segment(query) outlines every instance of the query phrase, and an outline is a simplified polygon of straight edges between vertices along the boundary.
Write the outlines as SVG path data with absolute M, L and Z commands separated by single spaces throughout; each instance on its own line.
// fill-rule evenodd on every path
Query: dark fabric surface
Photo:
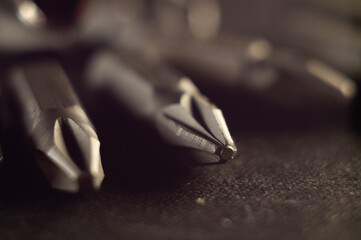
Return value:
M 0 171 L 0 239 L 22 239 L 30 237 L 35 239 L 269 239 L 358 239 L 361 235 L 361 158 L 361 144 L 359 135 L 351 128 L 347 105 L 339 104 L 331 99 L 318 101 L 321 97 L 311 99 L 299 98 L 296 102 L 275 106 L 236 90 L 234 94 L 210 88 L 203 88 L 208 96 L 220 105 L 224 112 L 239 150 L 237 158 L 222 165 L 206 166 L 191 168 L 179 166 L 171 150 L 158 139 L 152 130 L 130 117 L 114 104 L 110 96 L 96 96 L 84 101 L 97 128 L 102 144 L 102 155 L 106 176 L 101 192 L 71 195 L 54 192 L 44 183 L 44 179 L 35 176 L 38 170 L 29 163 L 34 159 L 21 146 L 17 148 L 6 146 L 7 162 Z

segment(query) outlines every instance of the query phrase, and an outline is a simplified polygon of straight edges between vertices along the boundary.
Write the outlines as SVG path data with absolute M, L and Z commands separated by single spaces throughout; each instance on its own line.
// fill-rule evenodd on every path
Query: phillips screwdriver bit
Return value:
M 30 139 L 34 146 L 38 165 L 53 188 L 69 192 L 76 192 L 86 190 L 96 190 L 100 188 L 104 175 L 99 151 L 100 143 L 94 128 L 80 104 L 78 99 L 63 70 L 57 61 L 50 59 L 40 59 L 21 63 L 12 69 L 4 85 L 4 92 L 6 91 L 9 97 L 13 116 L 21 124 L 20 128 L 24 130 L 24 135 Z
M 98 52 L 93 56 L 87 69 L 86 78 L 90 81 L 92 86 L 98 89 L 104 88 L 113 92 L 122 105 L 126 107 L 135 115 L 146 120 L 155 126 L 165 141 L 182 149 L 194 156 L 194 163 L 201 164 L 221 163 L 233 158 L 237 151 L 229 132 L 221 110 L 213 104 L 203 95 L 199 91 L 190 79 L 176 73 L 171 69 L 158 62 L 148 62 L 144 58 L 131 56 L 127 54 L 105 50 Z

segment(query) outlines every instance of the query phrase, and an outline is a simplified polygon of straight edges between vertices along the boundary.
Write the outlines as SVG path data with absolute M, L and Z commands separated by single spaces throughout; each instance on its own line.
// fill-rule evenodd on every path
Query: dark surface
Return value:
M 5 138 L 4 151 L 6 161 L 0 170 L 0 239 L 218 239 L 361 239 L 361 136 L 353 129 L 349 104 L 335 98 L 317 94 L 312 88 L 295 84 L 289 76 L 284 76 L 283 81 L 265 93 L 253 93 L 240 89 L 229 90 L 200 86 L 201 90 L 222 109 L 239 151 L 237 158 L 222 165 L 205 166 L 192 168 L 180 166 L 171 148 L 161 142 L 153 131 L 145 124 L 133 119 L 118 106 L 114 105 L 114 99 L 106 93 L 89 94 L 83 91 L 79 82 L 74 83 L 97 129 L 102 144 L 101 151 L 106 177 L 100 192 L 73 195 L 56 192 L 50 189 L 34 163 L 33 155 L 16 138 L 16 131 L 12 130 L 11 135 Z M 79 78 L 77 58 L 64 64 L 74 80 Z
M 361 138 L 351 128 L 346 105 L 320 97 L 312 99 L 299 99 L 292 104 L 286 103 L 282 106 L 271 105 L 238 91 L 234 94 L 205 87 L 205 93 L 222 107 L 239 150 L 239 157 L 222 165 L 206 166 L 191 168 L 178 166 L 172 153 L 147 127 L 131 118 L 119 107 L 113 108 L 111 96 L 94 96 L 85 102 L 97 128 L 102 144 L 102 155 L 106 176 L 101 192 L 77 195 L 70 195 L 52 191 L 40 178 L 35 177 L 36 168 L 28 163 L 33 159 L 22 148 L 6 147 L 7 161 L 0 171 L 0 239 L 23 239 L 29 237 L 35 239 L 228 239 L 359 239 L 361 235 Z M 19 159 L 28 162 L 24 166 Z M 315 103 L 309 106 L 308 101 Z

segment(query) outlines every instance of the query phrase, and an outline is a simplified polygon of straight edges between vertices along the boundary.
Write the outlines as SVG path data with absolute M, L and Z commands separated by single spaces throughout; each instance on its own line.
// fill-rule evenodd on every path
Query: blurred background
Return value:
M 17 129 L 1 135 L 5 159 L 0 171 L 0 239 L 22 239 L 29 236 L 39 239 L 123 239 L 275 239 L 359 239 L 361 235 L 361 158 L 359 88 L 361 76 L 361 2 L 357 0 L 237 0 L 154 0 L 60 1 L 0 0 L 0 70 L 2 79 L 11 65 L 22 59 L 30 59 L 34 56 L 51 56 L 61 63 L 95 126 L 100 139 L 103 165 L 106 176 L 101 190 L 97 193 L 70 195 L 51 190 L 33 161 L 31 151 L 16 139 Z M 191 167 L 182 165 L 182 159 L 175 158 L 173 150 L 164 145 L 153 130 L 127 112 L 125 107 L 117 103 L 115 96 L 89 82 L 89 60 L 94 53 L 105 47 L 137 53 L 153 62 L 164 62 L 190 77 L 204 94 L 222 109 L 239 152 L 237 157 L 223 165 Z

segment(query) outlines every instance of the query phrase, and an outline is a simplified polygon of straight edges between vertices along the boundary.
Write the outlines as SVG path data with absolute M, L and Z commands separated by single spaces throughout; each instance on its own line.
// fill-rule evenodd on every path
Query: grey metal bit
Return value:
M 37 162 L 41 169 L 53 188 L 70 192 L 75 192 L 92 189 L 96 190 L 100 188 L 102 182 L 104 177 L 99 150 L 100 144 L 94 128 L 79 102 L 63 70 L 58 62 L 47 59 L 45 60 L 33 61 L 27 62 L 16 67 L 11 71 L 7 80 L 4 91 L 7 91 L 15 102 L 19 111 L 18 113 L 26 135 L 31 139 L 36 150 Z
M 172 70 L 158 63 L 154 63 L 148 62 L 141 58 L 133 58 L 123 54 L 117 53 L 107 50 L 103 50 L 94 55 L 89 65 L 86 78 L 90 80 L 94 87 L 101 88 L 105 88 L 114 93 L 121 103 L 137 116 L 146 119 L 156 127 L 163 138 L 170 144 L 185 148 L 189 152 L 194 155 L 197 163 L 204 164 L 223 162 L 233 158 L 237 151 L 229 132 L 221 110 L 211 103 L 206 97 L 202 95 L 189 78 L 180 76 Z
M 266 40 L 242 36 L 223 35 L 208 41 L 198 41 L 187 36 L 174 38 L 153 34 L 149 30 L 145 29 L 142 35 L 127 36 L 128 40 L 118 42 L 119 47 L 126 47 L 136 52 L 144 52 L 151 57 L 158 58 L 174 63 L 189 72 L 195 73 L 208 81 L 207 83 L 216 85 L 222 87 L 234 88 L 241 87 L 255 91 L 261 91 L 271 88 L 277 84 L 281 74 L 286 73 L 292 75 L 299 84 L 308 85 L 320 93 L 327 93 L 340 97 L 345 100 L 353 99 L 356 95 L 356 83 L 344 73 L 322 61 L 306 55 L 298 50 L 292 48 L 275 46 Z M 141 39 L 137 43 L 136 39 Z

